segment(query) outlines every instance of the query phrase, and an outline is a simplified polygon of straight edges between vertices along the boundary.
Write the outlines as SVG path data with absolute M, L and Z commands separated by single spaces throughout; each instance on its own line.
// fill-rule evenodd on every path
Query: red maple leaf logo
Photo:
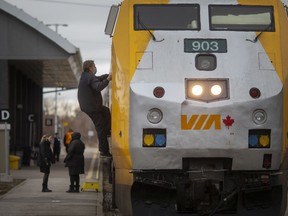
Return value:
M 234 119 L 230 118 L 232 117 L 228 115 L 227 117 L 226 115 L 226 119 L 223 119 L 223 123 L 224 123 L 226 127 L 228 127 L 229 130 L 229 126 L 230 127 L 233 125 L 234 121 Z

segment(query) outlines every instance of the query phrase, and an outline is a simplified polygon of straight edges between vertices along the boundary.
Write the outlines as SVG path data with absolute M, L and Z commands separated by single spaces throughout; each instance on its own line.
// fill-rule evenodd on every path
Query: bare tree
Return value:
M 73 131 L 77 131 L 77 132 L 81 133 L 81 138 L 86 145 L 95 146 L 97 146 L 98 140 L 97 141 L 96 131 L 93 123 L 87 115 L 79 110 L 79 108 L 78 108 L 74 110 L 75 116 L 62 116 L 60 120 L 66 126 L 64 129 L 65 133 L 67 132 L 69 128 L 73 129 Z M 92 137 L 88 135 L 89 131 L 93 131 L 94 132 L 94 136 Z
M 44 98 L 43 105 L 43 111 L 44 115 L 52 115 L 52 114 L 54 111 L 55 103 L 53 99 L 51 98 L 46 98 L 45 100 Z
M 70 128 L 77 132 L 81 133 L 81 138 L 83 142 L 87 145 L 96 147 L 98 144 L 97 134 L 93 123 L 89 117 L 84 113 L 73 102 L 66 100 L 68 101 L 62 101 L 58 103 L 57 116 L 58 114 L 59 132 L 60 138 L 63 140 L 65 134 Z M 44 100 L 43 104 L 44 114 L 44 118 L 53 118 L 55 110 L 55 104 L 53 99 L 48 98 Z M 44 125 L 43 129 L 43 133 L 53 133 L 54 126 L 46 126 Z M 95 136 L 88 136 L 92 134 Z

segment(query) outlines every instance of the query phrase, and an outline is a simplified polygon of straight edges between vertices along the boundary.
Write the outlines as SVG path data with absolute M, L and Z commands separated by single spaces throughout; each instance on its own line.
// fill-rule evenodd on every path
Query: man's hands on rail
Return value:
M 113 80 L 112 79 L 112 74 L 110 73 L 106 79 L 109 81 Z

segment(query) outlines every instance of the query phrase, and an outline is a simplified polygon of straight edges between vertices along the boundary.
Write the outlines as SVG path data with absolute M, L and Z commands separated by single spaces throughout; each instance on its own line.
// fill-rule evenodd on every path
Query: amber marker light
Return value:
M 153 146 L 154 142 L 154 135 L 152 134 L 145 134 L 144 137 L 143 142 L 144 140 L 143 145 L 146 146 Z

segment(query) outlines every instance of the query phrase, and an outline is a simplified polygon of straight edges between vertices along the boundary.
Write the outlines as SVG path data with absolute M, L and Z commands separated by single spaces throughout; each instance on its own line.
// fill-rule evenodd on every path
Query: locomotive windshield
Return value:
M 253 6 L 231 5 L 210 5 L 209 8 L 210 30 L 219 30 L 242 31 L 275 31 L 274 21 L 273 6 Z
M 134 5 L 134 29 L 137 30 L 200 30 L 199 5 L 193 4 L 166 4 L 168 5 L 160 4 L 144 4 L 142 5 Z

